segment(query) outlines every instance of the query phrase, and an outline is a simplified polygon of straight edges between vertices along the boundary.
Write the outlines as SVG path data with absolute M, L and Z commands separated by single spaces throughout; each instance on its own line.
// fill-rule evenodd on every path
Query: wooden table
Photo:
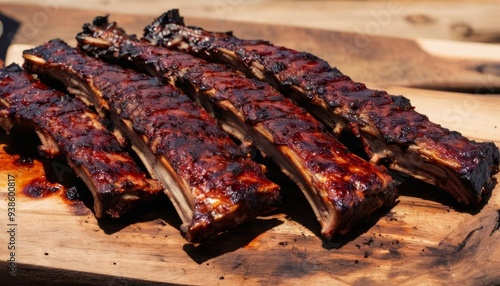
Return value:
M 140 209 L 121 221 L 98 221 L 83 203 L 69 203 L 56 194 L 38 200 L 22 195 L 22 187 L 30 184 L 33 178 L 47 176 L 53 171 L 53 162 L 36 157 L 32 167 L 13 167 L 6 163 L 34 150 L 15 149 L 17 141 L 2 134 L 0 138 L 0 198 L 0 231 L 7 231 L 6 194 L 7 174 L 16 175 L 18 186 L 16 217 L 16 257 L 17 277 L 11 278 L 0 272 L 0 281 L 6 283 L 144 285 L 164 283 L 206 285 L 211 284 L 377 284 L 433 284 L 458 283 L 469 285 L 500 283 L 500 234 L 498 230 L 500 203 L 500 186 L 496 188 L 479 206 L 460 207 L 443 191 L 414 180 L 406 180 L 400 188 L 399 202 L 394 208 L 381 210 L 347 235 L 326 244 L 319 236 L 319 225 L 301 193 L 283 175 L 273 171 L 269 176 L 284 186 L 284 203 L 278 212 L 251 221 L 202 245 L 187 244 L 178 233 L 180 221 L 167 199 Z M 306 1 L 223 1 L 179 3 L 150 1 L 143 5 L 133 1 L 122 2 L 111 0 L 64 4 L 70 8 L 55 6 L 23 6 L 1 3 L 0 12 L 24 22 L 13 44 L 37 45 L 57 36 L 72 43 L 83 22 L 89 22 L 97 13 L 112 12 L 110 17 L 131 32 L 139 33 L 152 17 L 171 7 L 180 7 L 188 23 L 220 30 L 232 29 L 242 37 L 265 38 L 273 42 L 312 52 L 325 58 L 355 79 L 409 97 L 419 111 L 428 115 L 434 121 L 479 141 L 493 141 L 500 147 L 499 92 L 500 82 L 495 68 L 498 64 L 495 44 L 470 46 L 448 41 L 454 39 L 494 42 L 496 28 L 493 24 L 499 8 L 490 1 L 480 4 L 465 2 L 452 6 L 447 2 L 438 3 L 436 10 L 421 3 L 399 2 L 403 10 L 392 14 L 390 23 L 384 26 L 374 18 L 390 6 L 387 2 L 358 2 Z M 414 38 L 423 36 L 446 41 L 445 48 L 436 48 L 443 54 L 452 47 L 463 47 L 462 56 L 444 57 L 430 54 Z M 463 18 L 483 36 L 459 37 L 442 28 Z M 0 237 L 1 272 L 7 267 L 6 235 Z M 377 22 L 381 28 L 375 35 L 352 31 Z M 29 34 L 29 23 L 44 13 L 50 17 Z M 447 14 L 442 15 L 438 7 L 447 7 Z M 403 30 L 404 38 L 382 37 L 399 35 Z M 480 72 L 480 67 L 489 67 L 488 72 Z M 427 41 L 435 50 L 437 42 Z M 470 93 L 450 92 L 452 88 Z

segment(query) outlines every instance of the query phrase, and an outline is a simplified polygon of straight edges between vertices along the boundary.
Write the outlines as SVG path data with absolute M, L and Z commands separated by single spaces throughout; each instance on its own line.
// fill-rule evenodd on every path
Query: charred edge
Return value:
M 21 72 L 22 70 L 22 68 L 17 64 L 15 63 L 13 63 L 3 69 L 8 72 Z
M 78 33 L 76 37 L 79 49 L 98 58 L 104 58 L 119 52 L 116 45 L 130 40 L 133 41 L 138 41 L 137 36 L 133 34 L 129 35 L 122 28 L 118 27 L 116 22 L 109 22 L 108 15 L 104 16 L 98 16 L 93 19 L 92 23 L 87 23 L 83 25 L 83 32 Z M 107 36 L 110 34 L 114 35 L 112 39 Z
M 161 41 L 167 37 L 158 37 L 158 34 L 168 35 L 172 31 L 177 30 L 176 26 L 185 27 L 184 19 L 179 13 L 179 9 L 173 9 L 166 12 L 159 17 L 155 19 L 152 23 L 144 28 L 143 33 L 144 38 L 153 44 L 157 41 Z M 202 30 L 202 28 L 195 26 L 188 26 L 188 28 L 196 30 Z M 225 33 L 229 36 L 233 35 L 232 30 Z
M 102 28 L 106 27 L 109 23 L 108 18 L 109 18 L 109 14 L 102 16 L 98 16 L 94 18 L 93 22 L 92 20 L 92 25 L 97 26 Z
M 185 26 L 184 19 L 181 15 L 180 17 L 179 9 L 172 9 L 166 12 L 156 19 L 154 21 L 151 26 L 162 26 L 170 24 L 175 24 L 183 26 Z
M 115 219 L 135 206 L 139 202 L 149 199 L 162 190 L 159 182 L 147 179 L 129 156 L 123 150 L 114 136 L 102 126 L 98 126 L 97 115 L 91 112 L 81 101 L 71 99 L 61 92 L 57 91 L 34 79 L 16 63 L 3 70 L 0 70 L 0 80 L 4 80 L 4 74 L 12 79 L 10 90 L 13 114 L 16 118 L 20 126 L 27 126 L 35 128 L 43 146 L 46 142 L 50 142 L 50 149 L 57 148 L 56 152 L 50 150 L 46 154 L 40 153 L 44 156 L 51 158 L 59 152 L 63 153 L 72 169 L 78 174 L 86 184 L 94 197 L 94 210 L 97 218 L 101 218 L 105 212 Z M 102 162 L 115 157 L 117 155 L 124 159 L 121 165 L 106 175 L 115 183 L 102 182 L 95 178 L 96 172 L 103 172 Z M 75 123 L 69 135 L 59 131 L 69 122 Z M 91 154 L 104 155 L 104 159 L 87 160 Z M 37 63 L 46 61 L 35 56 L 28 57 L 28 61 L 33 60 Z M 53 110 L 48 117 L 40 116 L 41 112 L 49 110 Z M 81 116 L 85 116 L 87 125 L 81 125 Z M 98 144 L 94 144 L 93 138 L 97 140 Z M 30 93 L 39 95 L 34 97 Z M 21 105 L 20 99 L 24 100 Z M 82 151 L 77 153 L 76 149 Z
M 184 19 L 180 15 L 178 9 L 173 9 L 166 12 L 159 17 L 155 19 L 152 23 L 144 28 L 143 32 L 144 38 L 150 41 L 155 41 L 156 36 L 159 32 L 166 33 L 170 32 L 164 28 L 170 24 L 175 24 L 180 26 L 184 26 Z
M 98 16 L 93 19 L 92 23 L 87 23 L 83 24 L 82 29 L 83 29 L 83 33 L 93 33 L 94 29 L 93 27 L 95 26 L 103 28 L 105 28 L 109 23 L 108 19 L 109 15 L 109 14 L 102 16 Z
M 476 203 L 480 201 L 481 197 L 493 190 L 497 182 L 493 176 L 499 172 L 500 155 L 499 150 L 493 142 L 483 142 L 481 148 L 480 152 L 482 159 L 475 168 L 470 168 L 467 173 L 460 176 L 460 179 L 463 184 L 472 191 L 478 201 Z

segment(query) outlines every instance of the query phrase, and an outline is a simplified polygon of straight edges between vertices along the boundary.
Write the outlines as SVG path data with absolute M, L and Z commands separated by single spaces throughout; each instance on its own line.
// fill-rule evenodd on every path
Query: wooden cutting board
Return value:
M 281 174 L 271 167 L 269 177 L 283 186 L 284 201 L 280 211 L 251 221 L 202 245 L 187 244 L 179 234 L 180 221 L 168 200 L 161 200 L 137 210 L 128 217 L 117 221 L 107 220 L 97 221 L 89 209 L 86 188 L 75 182 L 74 174 L 60 161 L 50 161 L 37 157 L 33 138 L 12 138 L 0 132 L 0 232 L 5 233 L 15 227 L 16 278 L 7 277 L 10 254 L 7 250 L 10 236 L 0 235 L 0 281 L 4 283 L 65 284 L 151 285 L 159 283 L 202 285 L 227 284 L 297 284 L 306 282 L 312 284 L 393 284 L 402 285 L 460 283 L 467 285 L 500 283 L 500 233 L 499 229 L 500 191 L 499 185 L 479 206 L 460 207 L 443 191 L 414 180 L 406 180 L 400 188 L 399 203 L 391 209 L 384 209 L 346 235 L 327 243 L 320 239 L 320 227 L 300 191 Z M 497 115 L 500 97 L 488 94 L 467 94 L 396 87 L 386 85 L 401 84 L 410 73 L 395 72 L 397 76 L 370 80 L 388 91 L 409 97 L 420 112 L 427 114 L 431 119 L 479 141 L 493 141 L 500 147 L 500 122 Z M 211 21 L 199 19 L 186 20 L 190 23 L 220 30 L 234 29 L 239 35 L 265 39 L 316 53 L 332 61 L 332 51 L 338 36 L 345 40 L 352 34 L 260 25 Z M 15 43 L 38 44 L 58 36 L 74 44 L 73 38 L 83 22 L 88 22 L 96 13 L 61 9 L 44 26 L 29 35 L 22 27 Z M 129 31 L 138 33 L 152 19 L 142 16 L 111 15 L 113 19 Z M 390 51 L 376 48 L 370 60 L 375 73 L 390 65 L 379 58 L 401 60 L 400 50 Z M 15 226 L 9 226 L 7 208 L 8 174 L 15 176 L 16 188 Z M 2 6 L 0 12 L 25 19 L 39 11 L 38 7 Z M 354 54 L 351 59 L 339 59 L 337 66 L 348 74 L 349 66 L 353 72 L 369 60 Z M 74 185 L 82 195 L 81 201 L 71 201 L 63 197 Z M 427 79 L 434 66 L 420 69 Z M 31 197 L 51 187 L 52 191 L 39 198 Z M 55 189 L 58 175 L 64 186 Z M 455 75 L 463 72 L 455 65 Z M 470 81 L 469 87 L 483 83 Z M 36 178 L 43 188 L 36 188 Z M 39 178 L 51 180 L 49 185 Z M 361 71 L 356 77 L 363 78 Z

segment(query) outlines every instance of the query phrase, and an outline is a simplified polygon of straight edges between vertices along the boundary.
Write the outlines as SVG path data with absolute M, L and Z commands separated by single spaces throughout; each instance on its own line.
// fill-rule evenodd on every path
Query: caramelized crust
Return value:
M 402 96 L 391 95 L 384 91 L 368 89 L 364 84 L 355 82 L 324 61 L 311 54 L 273 45 L 264 40 L 241 40 L 229 33 L 216 33 L 193 27 L 185 27 L 182 19 L 176 10 L 170 10 L 145 29 L 145 37 L 154 43 L 185 51 L 212 61 L 222 62 L 272 84 L 285 94 L 301 104 L 331 128 L 336 135 L 346 131 L 359 138 L 367 155 L 372 162 L 384 164 L 390 168 L 410 175 L 438 186 L 447 191 L 463 204 L 476 203 L 480 201 L 483 194 L 491 190 L 493 183 L 492 176 L 498 172 L 499 156 L 498 148 L 492 142 L 480 143 L 468 139 L 458 133 L 431 122 L 426 116 L 416 112 L 408 99 Z
M 209 63 L 188 54 L 138 42 L 131 38 L 114 23 L 108 25 L 106 18 L 97 18 L 92 25 L 85 25 L 85 31 L 77 36 L 81 49 L 105 59 L 127 65 L 132 65 L 141 70 L 157 76 L 161 76 L 185 89 L 191 96 L 218 117 L 227 131 L 242 140 L 251 140 L 263 153 L 268 155 L 300 186 L 315 212 L 322 227 L 322 233 L 327 239 L 331 239 L 335 233 L 346 233 L 356 221 L 364 218 L 383 205 L 393 205 L 395 197 L 392 180 L 382 169 L 350 153 L 348 149 L 334 138 L 315 118 L 267 84 L 256 80 L 246 78 L 243 74 L 230 70 L 220 64 Z
M 131 139 L 135 147 L 142 152 L 142 157 L 151 172 L 166 184 L 167 192 L 176 207 L 184 223 L 181 229 L 186 239 L 192 242 L 199 242 L 242 223 L 247 220 L 272 209 L 279 197 L 277 185 L 266 179 L 261 166 L 250 160 L 218 126 L 211 116 L 199 108 L 186 96 L 172 86 L 163 83 L 158 79 L 105 63 L 97 59 L 89 57 L 68 46 L 60 40 L 53 40 L 46 44 L 25 52 L 26 66 L 30 71 L 53 77 L 64 82 L 69 89 L 90 99 L 97 107 L 107 109 L 114 120 Z
M 43 83 L 34 79 L 18 66 L 13 64 L 0 71 L 0 120 L 7 131 L 15 125 L 25 125 L 35 128 L 42 139 L 42 143 L 48 143 L 39 147 L 40 152 L 49 157 L 53 157 L 61 153 L 65 155 L 68 161 L 91 190 L 94 197 L 94 209 L 97 217 L 101 217 L 106 213 L 114 217 L 118 217 L 134 206 L 159 194 L 162 190 L 160 182 L 146 178 L 146 176 L 135 163 L 128 153 L 124 151 L 115 137 L 100 122 L 97 116 L 81 101 L 49 88 Z

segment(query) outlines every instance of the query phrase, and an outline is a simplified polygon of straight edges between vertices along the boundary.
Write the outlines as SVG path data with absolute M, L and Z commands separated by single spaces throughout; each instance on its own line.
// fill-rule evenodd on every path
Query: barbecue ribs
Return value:
M 83 54 L 59 40 L 53 40 L 48 43 L 31 50 L 25 51 L 25 67 L 30 71 L 57 79 L 64 83 L 70 91 L 91 101 L 98 109 L 107 111 L 115 124 L 129 138 L 141 158 L 153 176 L 162 181 L 183 222 L 181 232 L 188 241 L 200 242 L 218 233 L 232 228 L 262 213 L 273 209 L 279 197 L 279 187 L 265 177 L 263 168 L 248 157 L 216 123 L 212 117 L 197 106 L 185 95 L 172 86 L 164 83 L 157 79 L 109 64 Z
M 161 192 L 162 188 L 159 181 L 146 178 L 145 173 L 140 170 L 128 153 L 123 150 L 118 141 L 100 122 L 97 115 L 90 110 L 83 102 L 67 95 L 49 88 L 43 83 L 34 79 L 17 65 L 13 64 L 0 71 L 0 125 L 8 132 L 16 125 L 26 126 L 34 128 L 41 140 L 42 144 L 39 148 L 40 153 L 48 157 L 54 157 L 64 153 L 70 165 L 89 188 L 94 198 L 94 209 L 96 217 L 101 218 L 106 213 L 114 217 L 118 217 L 134 206 L 145 200 L 153 198 Z
M 108 60 L 137 68 L 176 83 L 208 110 L 218 117 L 224 129 L 242 141 L 249 140 L 258 147 L 261 152 L 269 156 L 300 186 L 313 209 L 322 227 L 322 235 L 329 240 L 337 233 L 346 233 L 354 223 L 364 218 L 383 205 L 392 206 L 396 197 L 392 179 L 383 170 L 351 153 L 326 130 L 323 125 L 301 108 L 267 84 L 253 79 L 246 78 L 243 74 L 227 69 L 224 65 L 209 63 L 188 54 L 138 42 L 113 23 L 109 24 L 106 17 L 97 17 L 93 23 L 84 26 L 84 31 L 77 36 L 79 47 L 89 53 Z
M 186 27 L 177 10 L 171 10 L 161 16 L 145 29 L 145 38 L 154 43 L 187 52 L 211 61 L 224 63 L 262 80 L 267 81 L 307 109 L 331 128 L 334 133 L 349 132 L 359 139 L 369 159 L 373 162 L 383 164 L 394 170 L 401 172 L 435 185 L 447 191 L 463 204 L 478 203 L 484 194 L 490 191 L 494 183 L 492 176 L 498 172 L 499 156 L 498 148 L 491 142 L 479 143 L 468 139 L 457 132 L 449 130 L 429 121 L 427 117 L 415 111 L 409 100 L 402 96 L 394 96 L 382 91 L 368 89 L 364 84 L 355 82 L 328 63 L 311 54 L 273 45 L 264 40 L 241 40 L 229 33 L 214 33 L 195 27 Z

